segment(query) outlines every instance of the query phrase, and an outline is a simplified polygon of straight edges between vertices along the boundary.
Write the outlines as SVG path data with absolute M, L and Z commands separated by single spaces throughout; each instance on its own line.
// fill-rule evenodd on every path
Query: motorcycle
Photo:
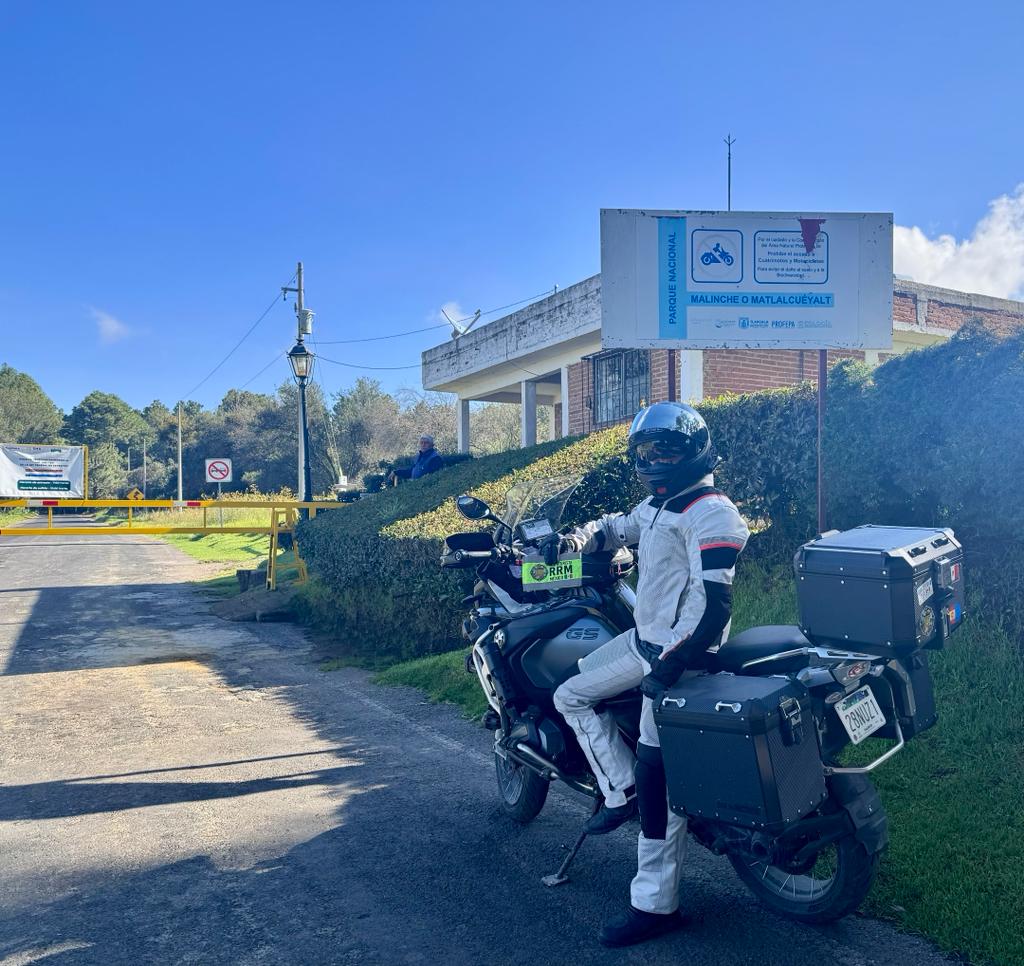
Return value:
M 687 817 L 689 835 L 712 853 L 727 856 L 741 880 L 762 903 L 790 919 L 806 923 L 831 923 L 856 909 L 868 893 L 888 837 L 887 816 L 868 775 L 935 720 L 927 661 L 920 647 L 902 653 L 854 651 L 813 642 L 796 627 L 751 627 L 708 651 L 703 666 L 690 672 L 709 703 L 709 721 L 741 707 L 729 698 L 738 686 L 787 689 L 788 696 L 771 715 L 777 733 L 759 753 L 762 773 L 766 754 L 803 741 L 802 755 L 813 754 L 821 794 L 786 824 L 747 821 L 742 813 L 723 815 L 679 804 L 672 780 L 678 747 L 661 736 L 671 807 Z M 632 626 L 635 597 L 629 578 L 635 563 L 630 551 L 558 554 L 558 528 L 568 499 L 580 481 L 566 478 L 523 482 L 510 488 L 502 518 L 483 501 L 465 494 L 456 498 L 457 510 L 469 520 L 494 522 L 494 529 L 456 533 L 446 537 L 442 567 L 476 569 L 474 590 L 462 603 L 472 610 L 462 626 L 470 646 L 465 669 L 477 676 L 488 705 L 483 724 L 494 733 L 494 758 L 501 808 L 513 821 L 527 825 L 542 811 L 551 784 L 557 780 L 591 799 L 594 812 L 601 806 L 601 792 L 574 734 L 553 705 L 554 689 L 577 672 L 579 661 Z M 603 702 L 627 744 L 636 750 L 642 695 L 637 688 Z M 894 738 L 895 744 L 874 760 L 860 765 L 842 764 L 843 749 L 867 736 Z M 556 872 L 541 879 L 548 887 L 562 884 L 587 834 L 583 831 Z M 728 785 L 739 760 L 720 753 L 709 767 Z M 654 713 L 666 717 L 687 703 L 682 691 L 669 690 Z M 693 681 L 686 692 L 695 705 Z M 792 776 L 779 777 L 780 789 Z
M 721 244 L 716 242 L 712 249 L 701 254 L 700 259 L 703 265 L 708 266 L 714 264 L 723 262 L 728 266 L 733 265 L 735 260 L 733 255 L 721 247 Z

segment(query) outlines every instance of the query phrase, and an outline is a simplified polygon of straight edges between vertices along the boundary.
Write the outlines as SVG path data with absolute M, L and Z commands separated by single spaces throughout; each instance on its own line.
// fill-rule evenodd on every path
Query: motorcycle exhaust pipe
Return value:
M 517 743 L 507 750 L 523 765 L 537 772 L 543 777 L 550 781 L 563 778 L 560 771 L 556 766 L 531 748 L 521 743 Z
M 599 794 L 598 789 L 584 783 L 564 773 L 555 765 L 532 748 L 519 742 L 506 748 L 506 753 L 522 766 L 527 767 L 549 781 L 559 780 L 571 788 L 589 797 L 594 798 Z
M 773 852 L 772 842 L 770 838 L 761 833 L 755 833 L 751 838 L 748 849 L 751 856 L 757 860 L 767 862 L 771 860 Z

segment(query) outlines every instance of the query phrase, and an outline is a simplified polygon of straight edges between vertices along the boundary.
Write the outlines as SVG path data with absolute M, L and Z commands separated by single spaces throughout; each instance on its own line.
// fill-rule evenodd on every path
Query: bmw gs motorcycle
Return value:
M 879 856 L 888 843 L 887 815 L 867 775 L 936 721 L 925 647 L 940 646 L 963 618 L 959 547 L 950 532 L 867 527 L 819 536 L 797 554 L 802 626 L 755 627 L 731 637 L 704 657 L 704 664 L 655 701 L 671 809 L 687 817 L 690 836 L 713 853 L 727 856 L 744 884 L 768 907 L 798 922 L 834 922 L 858 907 L 871 887 Z M 600 790 L 573 733 L 553 705 L 554 689 L 578 671 L 578 661 L 633 625 L 632 553 L 558 554 L 558 525 L 577 480 L 565 478 L 523 482 L 510 489 L 503 518 L 471 495 L 457 497 L 458 510 L 469 520 L 490 520 L 496 527 L 447 536 L 442 567 L 476 569 L 476 579 L 462 631 L 472 646 L 465 664 L 478 678 L 489 706 L 483 722 L 493 733 L 497 782 L 503 810 L 517 823 L 530 823 L 543 809 L 551 782 L 560 781 L 600 805 Z M 636 747 L 642 696 L 638 688 L 603 702 L 629 746 Z M 895 742 L 872 761 L 859 748 L 852 763 L 843 751 L 870 735 Z M 584 832 L 546 885 L 560 885 L 585 837 Z M 890 623 L 880 632 L 861 626 L 886 610 L 878 602 L 889 601 Z M 868 548 L 884 538 L 898 546 L 880 555 Z M 875 594 L 865 601 L 847 594 Z M 882 634 L 877 646 L 862 643 Z M 859 641 L 854 651 L 843 640 Z

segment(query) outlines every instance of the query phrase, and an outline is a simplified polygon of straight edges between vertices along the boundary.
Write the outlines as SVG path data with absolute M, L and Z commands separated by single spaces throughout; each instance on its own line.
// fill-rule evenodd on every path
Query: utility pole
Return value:
M 300 379 L 300 404 L 298 408 L 298 485 L 297 490 L 300 500 L 305 501 L 310 499 L 305 482 L 306 478 L 308 460 L 305 411 L 305 379 Z M 300 344 L 303 340 L 301 316 L 304 306 L 303 263 L 297 262 L 296 285 L 297 289 L 296 296 L 295 309 L 298 322 L 298 331 L 297 338 Z
M 142 479 L 142 484 L 143 498 L 146 499 L 147 485 L 147 441 L 145 437 L 143 437 L 143 459 L 142 468 L 143 472 Z
M 730 133 L 724 141 L 727 146 L 727 210 L 731 212 L 731 147 L 735 142 Z
M 180 400 L 178 406 L 178 501 L 183 501 L 182 470 L 182 408 Z
M 311 501 L 311 472 L 309 458 L 309 441 L 306 398 L 306 385 L 312 369 L 313 356 L 304 345 L 304 336 L 312 333 L 313 313 L 305 308 L 303 266 L 300 261 L 297 265 L 296 288 L 282 287 L 284 296 L 293 291 L 296 295 L 295 309 L 297 324 L 297 343 L 288 354 L 293 373 L 299 386 L 298 427 L 298 456 L 297 491 L 301 502 Z

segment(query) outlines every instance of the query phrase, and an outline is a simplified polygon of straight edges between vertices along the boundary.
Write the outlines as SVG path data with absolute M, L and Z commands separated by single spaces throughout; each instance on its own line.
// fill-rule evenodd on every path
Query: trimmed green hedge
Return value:
M 867 523 L 952 527 L 965 548 L 967 581 L 980 594 L 989 615 L 1019 634 L 1024 623 L 1018 600 L 1024 577 L 1024 347 L 1024 332 L 999 339 L 980 326 L 965 328 L 949 342 L 896 357 L 873 372 L 861 365 L 846 363 L 836 367 L 830 379 L 826 464 L 830 525 L 841 528 Z
M 896 358 L 874 371 L 846 361 L 831 371 L 825 445 L 830 526 L 844 528 L 865 523 L 953 526 L 968 550 L 968 578 L 974 588 L 984 587 L 986 604 L 996 618 L 1020 627 L 1016 598 L 1024 571 L 1024 512 L 1018 490 L 1024 471 L 1024 334 L 1000 341 L 982 331 L 969 331 L 942 345 Z M 379 665 L 460 646 L 461 599 L 471 590 L 472 572 L 439 570 L 438 563 L 444 536 L 471 526 L 456 511 L 451 497 L 470 490 L 499 510 L 509 487 L 518 479 L 567 474 L 585 476 L 567 508 L 565 523 L 577 524 L 605 512 L 628 508 L 643 497 L 625 453 L 625 426 L 588 436 L 471 460 L 302 524 L 299 543 L 315 577 L 304 596 L 306 618 L 330 631 L 349 656 Z M 807 386 L 716 399 L 700 405 L 724 462 L 716 474 L 718 483 L 740 506 L 756 533 L 744 558 L 784 563 L 816 529 L 816 392 Z
M 500 511 L 508 488 L 520 479 L 564 475 L 584 477 L 566 509 L 565 524 L 581 523 L 609 511 L 628 508 L 645 497 L 626 455 L 626 427 L 620 426 L 583 437 L 477 459 L 377 494 L 341 511 L 325 514 L 300 529 L 300 547 L 315 577 L 302 596 L 302 616 L 331 633 L 349 656 L 368 663 L 385 664 L 460 646 L 461 599 L 472 590 L 472 571 L 443 571 L 437 566 L 445 535 L 473 527 L 455 510 L 453 496 L 470 490 Z M 725 461 L 718 475 L 724 487 L 742 501 L 749 516 L 760 521 L 776 521 L 771 533 L 799 542 L 814 526 L 805 504 L 813 506 L 815 406 L 814 391 L 804 387 L 722 399 L 701 406 Z
M 547 475 L 603 473 L 602 464 L 612 464 L 607 472 L 621 481 L 628 480 L 628 469 L 622 456 L 624 436 L 620 428 L 579 440 L 564 440 L 468 461 L 377 494 L 303 524 L 299 532 L 300 548 L 315 577 L 302 595 L 301 614 L 343 642 L 344 653 L 362 661 L 380 664 L 448 649 L 459 644 L 460 600 L 472 587 L 471 571 L 442 571 L 438 565 L 444 535 L 472 526 L 455 511 L 452 496 L 472 490 L 500 510 L 506 490 L 518 479 Z M 594 499 L 593 491 L 582 487 L 581 500 Z

